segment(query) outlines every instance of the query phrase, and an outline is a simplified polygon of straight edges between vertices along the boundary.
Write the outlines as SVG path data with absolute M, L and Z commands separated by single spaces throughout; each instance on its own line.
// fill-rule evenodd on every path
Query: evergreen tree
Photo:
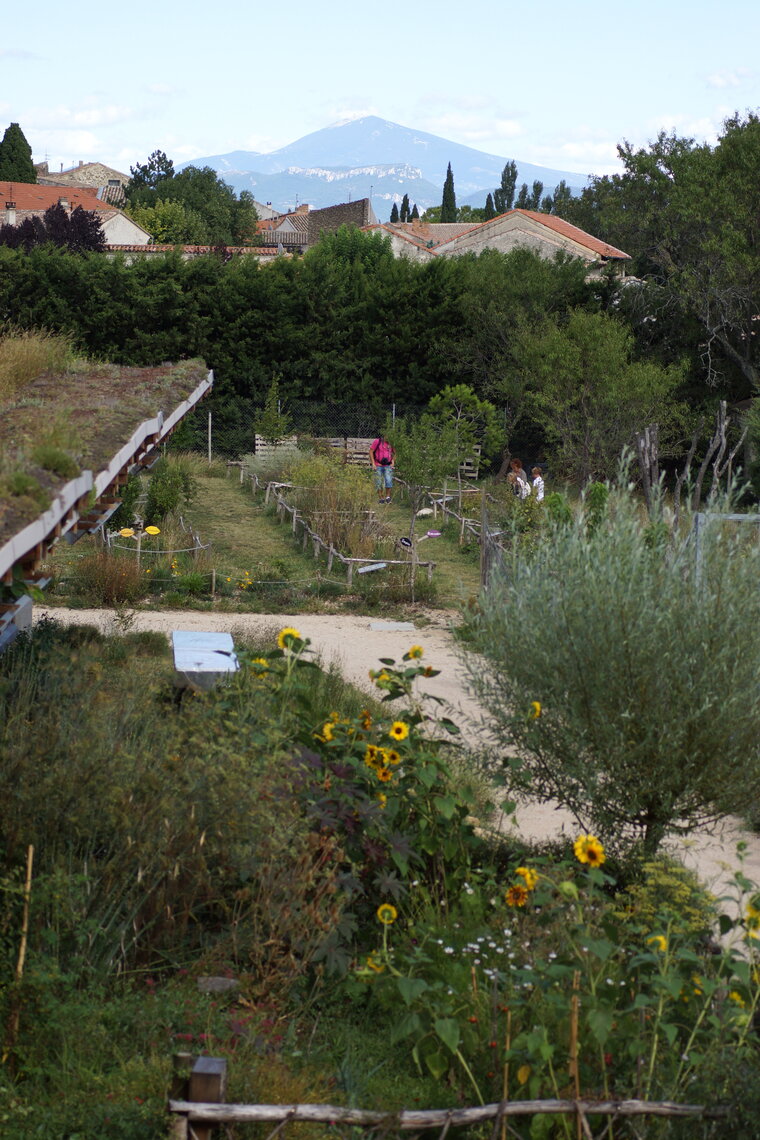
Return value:
M 0 181 L 10 181 L 24 183 L 37 183 L 37 177 L 32 158 L 32 151 L 18 123 L 11 123 L 6 130 L 0 145 Z
M 449 162 L 443 190 L 440 218 L 441 223 L 447 223 L 456 222 L 457 216 L 456 198 L 454 184 L 454 180 L 451 165 Z
M 390 218 L 390 223 L 397 223 L 399 220 L 399 211 L 397 203 L 394 201 L 391 211 Z
M 529 200 L 530 204 L 528 208 L 532 210 L 538 211 L 543 191 L 543 183 L 539 180 L 534 180 L 532 187 L 532 191 Z
M 522 183 L 515 205 L 515 208 L 520 209 L 530 209 L 530 194 L 527 183 Z
M 496 213 L 501 214 L 513 208 L 518 171 L 515 161 L 509 161 L 503 168 L 500 188 L 494 191 L 493 203 Z
M 567 185 L 565 180 L 561 180 L 554 189 L 552 200 L 551 212 L 565 218 L 568 205 L 572 202 L 573 196 L 573 192 Z
M 130 167 L 131 178 L 126 188 L 127 198 L 131 199 L 133 192 L 142 189 L 156 189 L 161 183 L 173 178 L 175 173 L 172 159 L 168 158 L 164 152 L 156 150 L 149 157 L 147 163 Z
M 404 193 L 400 210 L 400 222 L 408 222 L 410 219 L 410 206 L 408 194 Z
M 495 208 L 493 196 L 489 193 L 486 200 L 484 211 L 484 221 L 488 221 L 495 217 L 497 212 Z
M 416 202 L 413 207 L 410 220 L 414 221 L 419 219 L 420 215 Z

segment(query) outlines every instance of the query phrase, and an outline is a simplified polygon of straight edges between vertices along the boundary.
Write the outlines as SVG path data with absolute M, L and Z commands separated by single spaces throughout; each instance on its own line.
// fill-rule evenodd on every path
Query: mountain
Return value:
M 501 172 L 508 158 L 483 152 L 372 115 L 322 128 L 270 153 L 239 151 L 192 160 L 195 166 L 211 166 L 235 191 L 250 190 L 258 200 L 284 210 L 306 201 L 316 208 L 362 197 L 371 197 L 378 219 L 387 221 L 393 201 L 400 202 L 405 192 L 421 210 L 440 203 L 448 163 L 452 163 L 458 204 L 483 205 L 487 194 L 500 184 Z M 551 193 L 561 179 L 578 193 L 588 181 L 584 175 L 542 167 L 515 159 L 518 167 L 518 184 L 540 180 L 544 185 L 544 193 Z

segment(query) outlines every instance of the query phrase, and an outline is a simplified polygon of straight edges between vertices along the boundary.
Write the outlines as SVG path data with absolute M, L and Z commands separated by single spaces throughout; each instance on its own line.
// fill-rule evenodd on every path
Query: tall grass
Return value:
M 376 500 L 368 473 L 355 467 L 346 466 L 332 457 L 312 456 L 295 463 L 291 470 L 291 479 L 294 485 L 291 495 L 299 510 L 322 539 L 349 557 L 371 558 L 378 554 L 378 544 L 390 537 L 373 512 Z
M 69 335 L 49 332 L 45 330 L 22 330 L 9 326 L 0 335 L 0 400 L 8 400 L 45 371 L 64 371 L 74 358 L 72 340 Z

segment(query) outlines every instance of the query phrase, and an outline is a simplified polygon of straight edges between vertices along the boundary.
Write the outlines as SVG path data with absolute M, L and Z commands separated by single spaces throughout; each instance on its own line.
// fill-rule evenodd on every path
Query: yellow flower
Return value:
M 119 535 L 124 538 L 134 537 L 135 533 L 134 529 L 127 527 L 128 528 L 123 528 L 119 531 Z
M 533 720 L 538 719 L 541 715 L 542 711 L 542 707 L 540 701 L 532 701 L 530 707 L 529 719 Z
M 376 797 L 378 801 L 379 805 L 381 809 L 385 809 L 387 802 L 387 795 L 381 791 Z
M 385 750 L 385 754 L 387 762 L 392 765 L 397 765 L 400 763 L 401 759 L 399 752 L 394 749 L 388 749 L 390 750 Z
M 376 769 L 382 766 L 382 763 L 379 758 L 378 753 L 379 751 L 376 745 L 368 745 L 364 757 L 365 764 L 372 769 Z
M 647 939 L 647 944 L 652 946 L 657 950 L 664 953 L 667 949 L 667 939 L 662 935 L 653 935 Z
M 524 1064 L 517 1070 L 517 1079 L 519 1084 L 522 1085 L 526 1084 L 530 1076 L 532 1070 L 530 1064 Z
M 376 960 L 374 953 L 371 953 L 366 959 L 366 964 L 369 968 L 378 973 L 383 971 L 385 967 Z
M 405 657 L 409 659 L 420 659 L 423 655 L 423 648 L 418 645 L 413 645 L 409 650 Z
M 399 721 L 394 722 L 389 730 L 389 735 L 397 741 L 401 741 L 407 738 L 409 734 L 409 727 L 405 722 Z
M 528 891 L 524 885 L 518 884 L 510 887 L 507 891 L 505 896 L 505 900 L 510 907 L 521 907 L 525 906 L 528 900 Z
M 149 526 L 145 528 L 145 533 L 149 535 L 154 536 L 158 535 L 161 533 L 159 528 L 155 526 Z
M 325 741 L 329 741 L 334 739 L 334 732 L 333 723 L 328 721 L 323 725 L 322 730 L 322 739 Z
M 263 670 L 268 670 L 268 661 L 264 658 L 259 657 L 252 660 L 252 664 L 258 666 Z
M 525 867 L 518 867 L 515 873 L 523 879 L 525 886 L 528 891 L 532 891 L 536 887 L 539 877 L 538 872 L 533 869 Z
M 597 867 L 604 863 L 606 858 L 603 846 L 594 835 L 580 835 L 574 844 L 574 853 L 579 862 L 593 867 Z
M 746 1006 L 746 1002 L 742 995 L 738 991 L 730 991 L 728 997 L 742 1008 Z
M 756 939 L 760 938 L 760 910 L 752 904 L 748 904 L 745 914 L 745 922 L 749 936 Z
M 390 769 L 386 767 L 379 767 L 377 770 L 377 775 L 378 779 L 382 782 L 390 782 L 392 779 L 392 773 Z
M 382 671 L 376 672 L 370 671 L 370 675 L 375 681 L 377 685 L 390 680 L 390 675 L 384 670 L 380 670 Z
M 367 709 L 363 709 L 359 714 L 361 725 L 363 729 L 368 730 L 372 725 L 372 719 L 370 714 Z
M 377 908 L 376 915 L 379 921 L 384 925 L 390 925 L 395 922 L 398 916 L 397 910 L 392 904 L 384 903 Z
M 296 629 L 292 627 L 284 627 L 279 633 L 277 639 L 277 645 L 279 649 L 283 650 L 290 647 L 290 643 L 294 640 L 302 640 L 300 632 Z

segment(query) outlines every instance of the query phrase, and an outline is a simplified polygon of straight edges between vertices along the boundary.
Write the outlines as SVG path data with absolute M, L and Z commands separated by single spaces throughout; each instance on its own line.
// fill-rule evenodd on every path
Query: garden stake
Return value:
M 5 1046 L 2 1057 L 3 1065 L 14 1049 L 19 1026 L 20 1014 L 20 996 L 18 989 L 23 977 L 28 935 L 30 902 L 34 848 L 33 844 L 28 846 L 22 918 L 21 936 L 15 974 L 15 982 L 17 990 L 13 998 L 13 1004 L 9 1019 Z
M 504 1104 L 509 1100 L 509 1061 L 505 1060 L 503 1068 L 503 1081 L 502 1100 Z M 511 1010 L 507 1010 L 507 1021 L 505 1037 L 505 1055 L 508 1055 L 511 1045 Z M 505 1118 L 502 1114 L 501 1123 L 501 1140 L 506 1140 L 506 1135 L 507 1123 Z
M 580 982 L 580 972 L 576 970 L 573 975 L 572 987 L 570 1032 L 568 1074 L 573 1079 L 576 1102 L 580 1099 L 580 1092 L 578 1062 L 578 1018 L 579 1002 L 578 993 Z M 576 1130 L 577 1140 L 581 1140 L 583 1128 L 580 1110 L 576 1114 Z

